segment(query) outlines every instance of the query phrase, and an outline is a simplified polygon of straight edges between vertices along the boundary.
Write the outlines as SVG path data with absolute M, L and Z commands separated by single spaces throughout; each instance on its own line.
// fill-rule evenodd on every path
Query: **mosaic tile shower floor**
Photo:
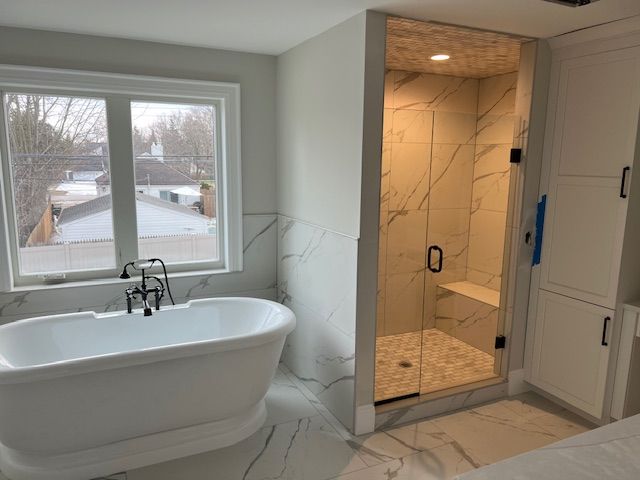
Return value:
M 494 370 L 494 357 L 461 341 L 435 328 L 417 332 L 378 337 L 376 348 L 376 374 L 375 401 L 379 401 L 416 393 L 424 394 L 495 377 Z

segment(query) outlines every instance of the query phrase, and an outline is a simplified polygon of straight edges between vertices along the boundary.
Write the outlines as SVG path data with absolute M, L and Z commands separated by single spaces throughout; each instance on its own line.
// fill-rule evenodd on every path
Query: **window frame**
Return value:
M 243 266 L 240 101 L 240 85 L 236 83 L 205 81 L 19 66 L 0 65 L 0 191 L 2 202 L 0 210 L 0 265 L 11 266 L 0 270 L 0 292 L 22 287 L 98 280 L 116 276 L 127 262 L 138 258 L 137 221 L 135 203 L 135 172 L 132 136 L 131 103 L 138 101 L 214 105 L 216 114 L 216 175 L 217 239 L 219 247 L 219 261 L 199 261 L 166 265 L 170 273 L 212 274 L 241 271 Z M 13 190 L 4 96 L 6 92 L 102 98 L 106 104 L 112 203 L 112 214 L 115 254 L 115 268 L 65 272 L 63 280 L 55 274 L 22 275 L 19 270 L 19 260 L 14 208 L 12 194 Z

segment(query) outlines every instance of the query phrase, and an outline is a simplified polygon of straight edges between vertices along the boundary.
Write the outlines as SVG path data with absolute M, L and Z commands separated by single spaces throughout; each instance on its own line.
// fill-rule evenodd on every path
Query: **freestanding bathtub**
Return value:
M 99 314 L 87 312 L 27 319 L 0 327 L 0 469 L 12 480 L 85 480 L 230 445 L 248 437 L 262 426 L 266 417 L 264 397 L 276 370 L 286 336 L 295 327 L 295 316 L 286 307 L 270 301 L 248 298 L 220 298 L 199 300 L 163 309 L 146 318 L 140 312 Z

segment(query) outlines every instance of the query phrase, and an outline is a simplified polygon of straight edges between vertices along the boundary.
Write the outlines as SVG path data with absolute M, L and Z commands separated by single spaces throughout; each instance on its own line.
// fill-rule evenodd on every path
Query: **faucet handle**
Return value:
M 160 310 L 160 303 L 162 299 L 164 296 L 164 287 L 161 285 L 159 285 L 154 288 L 155 304 L 155 310 L 158 311 Z

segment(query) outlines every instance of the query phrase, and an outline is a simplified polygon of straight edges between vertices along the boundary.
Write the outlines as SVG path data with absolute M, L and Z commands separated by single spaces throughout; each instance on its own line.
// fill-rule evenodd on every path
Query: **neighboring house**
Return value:
M 64 181 L 53 187 L 48 189 L 50 203 L 57 210 L 67 208 L 97 198 L 98 195 L 95 181 Z
M 96 198 L 98 195 L 95 179 L 101 176 L 107 171 L 108 161 L 106 154 L 96 153 L 96 156 L 84 156 L 64 157 L 67 163 L 64 180 L 48 189 L 51 204 L 57 209 L 65 208 L 83 202 Z
M 200 234 L 210 234 L 215 232 L 215 221 L 186 207 L 145 194 L 136 193 L 136 205 L 139 237 L 157 237 Z M 111 199 L 110 195 L 103 195 L 92 200 L 64 209 L 57 221 L 57 231 L 53 238 L 54 243 L 99 241 L 97 240 L 109 240 L 113 238 Z
M 94 156 L 87 156 L 71 157 L 67 158 L 68 165 L 66 171 L 65 170 L 66 179 L 70 181 L 93 181 L 108 170 L 108 155 L 97 154 Z
M 157 159 L 153 157 L 143 155 L 136 158 L 135 163 L 135 171 L 136 191 L 151 196 L 182 205 L 190 205 L 200 200 L 200 184 L 186 175 Z M 104 195 L 110 193 L 110 181 L 108 173 L 104 174 L 95 179 L 97 186 L 98 195 Z

